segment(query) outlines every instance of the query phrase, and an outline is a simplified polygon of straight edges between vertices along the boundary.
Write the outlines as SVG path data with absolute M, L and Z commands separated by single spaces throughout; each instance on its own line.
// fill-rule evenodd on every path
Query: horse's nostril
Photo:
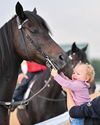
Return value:
M 64 60 L 64 56 L 63 55 L 59 55 L 59 59 Z

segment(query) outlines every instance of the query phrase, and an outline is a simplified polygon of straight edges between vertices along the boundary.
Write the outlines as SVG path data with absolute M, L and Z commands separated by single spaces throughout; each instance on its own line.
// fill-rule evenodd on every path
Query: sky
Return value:
M 100 39 L 100 0 L 19 0 L 19 1 L 22 5 L 24 10 L 28 10 L 32 11 L 36 6 L 37 12 L 37 13 L 45 19 L 49 26 L 52 32 L 52 38 L 59 44 L 71 44 L 74 42 L 78 43 L 76 44 L 83 43 L 88 43 L 88 54 L 90 58 L 95 58 L 100 59 L 100 45 L 99 47 Z M 0 4 L 0 27 L 2 26 L 10 19 L 16 14 L 15 11 L 15 6 L 18 1 L 16 0 L 3 0 Z

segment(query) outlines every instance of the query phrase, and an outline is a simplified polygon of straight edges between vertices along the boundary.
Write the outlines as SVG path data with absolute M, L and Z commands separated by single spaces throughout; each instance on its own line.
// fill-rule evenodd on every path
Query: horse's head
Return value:
M 86 49 L 87 49 L 87 45 L 83 48 L 81 49 L 77 47 L 75 41 L 72 45 L 70 50 L 65 53 L 68 55 L 69 59 L 68 58 L 69 64 L 69 66 L 65 66 L 64 71 L 65 74 L 71 78 L 71 77 L 73 70 L 74 66 L 79 62 L 88 63 L 89 62 L 87 58 Z M 68 67 L 70 68 L 67 68 Z
M 71 66 L 69 74 L 68 74 L 70 78 L 71 78 L 71 77 L 73 70 L 73 69 L 77 63 L 81 62 L 86 63 L 90 63 L 87 57 L 86 51 L 88 46 L 89 45 L 87 45 L 81 49 L 77 47 L 75 41 L 72 45 L 71 49 L 67 52 L 66 52 L 68 55 L 70 62 L 70 66 Z M 95 82 L 94 80 L 91 84 L 90 88 L 89 89 L 89 93 L 94 93 L 95 89 Z
M 32 60 L 42 64 L 46 64 L 46 56 L 50 57 L 49 58 L 59 70 L 60 69 L 66 64 L 66 58 L 67 58 L 65 53 L 53 39 L 49 36 L 50 31 L 46 23 L 43 18 L 40 17 L 37 13 L 36 9 L 35 8 L 32 12 L 28 11 L 23 11 L 23 9 L 22 5 L 18 2 L 16 5 L 16 14 L 17 14 L 16 18 L 17 22 L 16 33 L 14 34 L 16 38 L 14 45 L 15 45 L 17 54 L 23 59 L 26 60 Z
M 86 52 L 88 45 L 87 45 L 83 48 L 82 49 L 78 48 L 75 42 L 71 45 L 73 46 L 71 48 L 67 53 L 69 58 L 72 65 L 73 66 L 74 66 L 79 62 L 88 63 L 89 62 L 87 58 Z

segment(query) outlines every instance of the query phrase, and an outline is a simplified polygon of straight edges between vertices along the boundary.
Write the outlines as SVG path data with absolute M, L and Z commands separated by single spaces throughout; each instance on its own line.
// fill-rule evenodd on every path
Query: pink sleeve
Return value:
M 54 78 L 55 81 L 63 87 L 65 87 L 74 91 L 77 90 L 79 90 L 80 87 L 83 87 L 79 85 L 81 84 L 76 83 L 73 83 L 73 81 L 69 79 L 64 79 L 61 75 L 57 74 Z
M 66 76 L 65 76 L 63 72 L 60 73 L 61 77 L 62 77 L 67 80 L 71 80 Z

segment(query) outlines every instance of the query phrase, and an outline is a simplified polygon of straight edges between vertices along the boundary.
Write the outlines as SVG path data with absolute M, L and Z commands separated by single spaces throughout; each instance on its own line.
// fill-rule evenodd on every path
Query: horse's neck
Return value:
M 17 72 L 15 71 L 17 66 L 20 64 L 17 64 L 22 62 L 20 61 L 19 63 L 19 58 L 15 52 L 14 42 L 15 40 L 14 34 L 15 30 L 15 26 L 13 26 L 15 22 L 15 20 L 11 20 L 5 24 L 0 30 L 0 55 L 1 59 L 0 60 L 0 68 L 2 71 L 3 72 L 6 74 L 10 73 L 11 72 L 15 73 L 14 72 L 14 71 Z
M 0 99 L 2 99 L 3 98 L 2 93 L 3 92 L 5 96 L 6 91 L 8 94 L 9 92 L 9 95 L 12 95 L 12 92 L 16 83 L 17 78 L 18 74 L 18 70 L 21 62 L 18 58 L 16 54 L 15 55 L 14 47 L 13 43 L 14 39 L 12 31 L 12 29 L 11 25 L 7 24 L 5 24 L 0 30 L 0 58 L 1 56 L 0 65 L 0 88 L 2 88 L 2 91 L 0 95 Z M 11 91 L 10 93 L 9 89 L 10 87 Z M 12 96 L 8 96 L 10 97 Z
M 17 80 L 19 68 L 19 65 L 16 64 L 18 63 L 14 64 L 13 68 L 10 69 L 10 63 L 9 65 L 9 69 L 6 70 L 5 68 L 3 72 L 2 70 L 3 73 L 0 73 L 0 84 L 1 82 L 0 87 L 0 100 L 5 100 L 3 99 L 8 100 L 10 100 L 12 96 L 12 94 L 14 90 Z

